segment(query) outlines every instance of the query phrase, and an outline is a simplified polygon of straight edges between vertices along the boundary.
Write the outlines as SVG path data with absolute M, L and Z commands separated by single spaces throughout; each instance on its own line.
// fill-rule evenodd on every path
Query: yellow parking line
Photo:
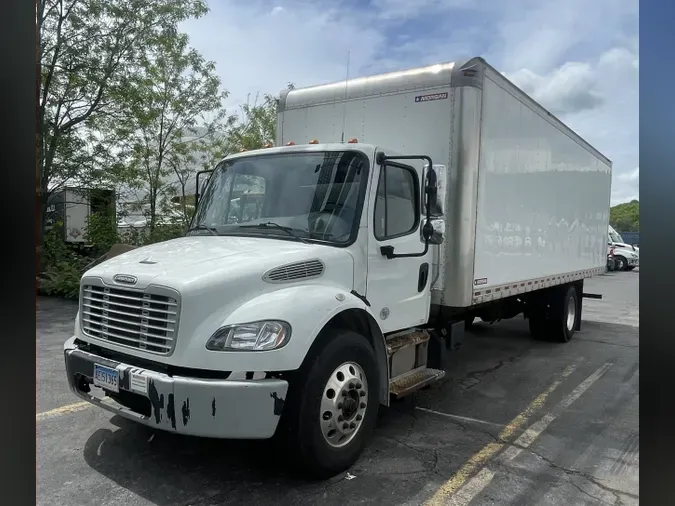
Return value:
M 84 410 L 95 405 L 89 402 L 83 401 L 74 403 L 36 414 L 36 421 L 40 421 Z M 109 397 L 101 399 L 101 403 L 108 403 L 112 401 Z
M 429 500 L 425 502 L 425 506 L 446 505 L 453 494 L 491 458 L 495 455 L 504 447 L 504 443 L 493 442 L 488 444 L 471 457 L 450 479 L 443 484 Z M 507 425 L 499 435 L 499 439 L 506 441 L 512 438 L 519 428 L 523 427 L 531 416 L 542 407 L 552 392 L 556 390 L 563 380 L 573 373 L 577 366 L 570 364 L 563 372 L 557 380 L 553 382 L 550 387 L 534 399 L 528 406 Z
M 83 410 L 93 405 L 88 402 L 83 401 L 63 406 L 44 412 L 36 414 L 36 420 L 39 421 Z

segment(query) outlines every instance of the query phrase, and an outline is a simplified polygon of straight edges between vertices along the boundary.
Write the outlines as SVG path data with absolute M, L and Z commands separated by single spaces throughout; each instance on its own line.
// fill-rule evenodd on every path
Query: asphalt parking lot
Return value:
M 69 392 L 64 372 L 62 344 L 71 335 L 77 306 L 73 302 L 44 298 L 38 300 L 38 465 L 38 505 L 148 505 L 285 504 L 490 505 L 555 505 L 638 504 L 639 451 L 639 307 L 639 271 L 605 274 L 586 283 L 585 292 L 603 293 L 603 300 L 584 299 L 584 328 L 566 345 L 535 342 L 529 337 L 527 322 L 519 318 L 490 326 L 479 322 L 467 336 L 463 348 L 448 360 L 446 379 L 417 395 L 416 404 L 402 402 L 382 415 L 374 439 L 359 461 L 349 472 L 326 482 L 306 482 L 289 475 L 280 456 L 271 454 L 266 443 L 216 441 L 184 437 L 153 431 L 83 403 Z

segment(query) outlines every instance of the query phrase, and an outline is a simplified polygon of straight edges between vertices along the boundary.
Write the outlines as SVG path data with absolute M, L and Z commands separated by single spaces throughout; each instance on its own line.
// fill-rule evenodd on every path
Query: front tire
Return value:
M 363 336 L 351 331 L 340 331 L 331 334 L 321 350 L 304 363 L 298 374 L 292 381 L 284 414 L 288 449 L 292 451 L 297 465 L 305 473 L 320 479 L 326 479 L 346 470 L 357 461 L 375 427 L 379 402 L 379 377 L 376 357 L 371 345 Z
M 615 257 L 615 270 L 620 271 L 622 271 L 626 270 L 627 265 L 628 265 L 626 260 L 624 257 L 618 256 L 619 257 Z

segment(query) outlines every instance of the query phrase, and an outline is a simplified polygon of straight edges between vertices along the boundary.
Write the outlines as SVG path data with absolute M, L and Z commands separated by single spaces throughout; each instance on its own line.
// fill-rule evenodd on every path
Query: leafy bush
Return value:
M 115 221 L 104 215 L 91 215 L 88 222 L 86 237 L 91 247 L 86 255 L 70 246 L 64 241 L 63 224 L 58 222 L 45 236 L 44 246 L 38 253 L 42 258 L 44 269 L 38 276 L 37 281 L 38 292 L 43 295 L 75 298 L 79 297 L 79 283 L 87 265 L 110 249 L 113 244 L 121 243 L 142 246 L 164 241 L 183 236 L 185 231 L 185 226 L 179 223 L 174 224 L 156 225 L 152 233 L 146 229 L 131 228 L 119 234 Z
M 40 294 L 71 298 L 77 298 L 79 293 L 79 285 L 80 279 L 86 267 L 92 259 L 73 250 L 63 241 L 63 223 L 57 223 L 45 236 L 44 246 L 40 254 L 44 256 L 45 270 L 37 277 L 37 287 Z
M 120 238 L 118 233 L 116 220 L 114 215 L 98 214 L 91 214 L 88 219 L 85 237 L 88 244 L 92 245 L 93 251 L 93 256 L 100 256 L 110 249 L 112 245 L 120 242 Z
M 60 261 L 55 264 L 48 265 L 46 270 L 38 279 L 38 287 L 40 292 L 45 295 L 65 297 L 66 298 L 77 298 L 79 294 L 79 285 L 86 263 L 80 262 L 74 263 L 71 261 Z

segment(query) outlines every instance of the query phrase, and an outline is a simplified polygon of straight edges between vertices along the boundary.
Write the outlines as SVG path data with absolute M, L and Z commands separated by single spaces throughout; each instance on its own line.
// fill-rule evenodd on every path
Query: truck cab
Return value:
M 429 241 L 441 241 L 430 225 L 436 196 L 435 172 L 426 156 L 397 156 L 391 151 L 354 140 L 348 143 L 292 145 L 246 152 L 227 157 L 212 172 L 187 236 L 125 253 L 89 270 L 83 277 L 75 334 L 65 345 L 68 376 L 74 393 L 111 411 L 152 426 L 190 435 L 226 438 L 270 438 L 276 433 L 288 436 L 313 472 L 331 474 L 353 461 L 374 425 L 379 404 L 388 404 L 391 392 L 403 395 L 442 377 L 444 372 L 426 367 L 426 334 L 414 331 L 429 321 L 433 251 Z M 104 402 L 93 395 L 91 385 L 103 388 L 112 402 Z M 396 336 L 398 340 L 385 340 L 385 334 Z

